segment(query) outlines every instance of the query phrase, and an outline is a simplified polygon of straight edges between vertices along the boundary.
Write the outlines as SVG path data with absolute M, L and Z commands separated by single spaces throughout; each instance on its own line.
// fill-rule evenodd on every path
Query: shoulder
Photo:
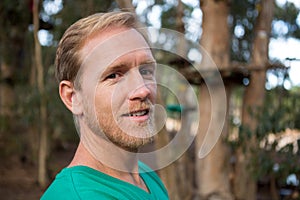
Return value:
M 102 199 L 110 200 L 115 199 L 132 199 L 132 197 L 138 194 L 136 189 L 129 184 L 114 178 L 103 173 L 88 167 L 84 166 L 74 166 L 76 167 L 67 168 L 63 169 L 56 177 L 52 184 L 49 187 L 44 194 L 41 199 L 44 200 L 72 200 L 87 199 L 91 200 Z M 136 199 L 146 199 L 144 198 L 133 198 Z
M 149 166 L 144 163 L 140 161 L 139 162 L 140 174 L 146 183 L 147 187 L 151 190 L 151 192 L 161 197 L 163 196 L 167 198 L 164 199 L 168 199 L 168 193 L 163 183 L 160 178 L 155 171 L 152 170 Z
M 51 200 L 53 199 L 58 200 L 62 199 L 66 200 L 71 199 L 77 200 L 75 199 L 80 199 L 77 193 L 73 183 L 72 174 L 68 169 L 63 169 L 56 177 L 49 187 L 47 189 L 41 198 L 43 200 Z
M 74 166 L 76 167 L 67 168 L 63 169 L 56 177 L 55 179 L 45 192 L 41 198 L 41 200 L 71 200 L 88 199 L 92 200 L 93 199 L 115 199 L 112 192 L 108 186 L 106 186 L 106 183 L 109 182 L 102 174 L 90 168 L 83 166 Z
M 146 193 L 140 189 L 128 183 L 112 177 L 90 168 L 82 166 L 78 166 L 70 168 L 65 168 L 58 174 L 53 182 L 49 187 L 44 194 L 41 199 L 44 200 L 61 200 L 94 199 L 148 199 L 149 196 L 152 196 L 151 199 L 168 199 L 167 192 L 163 184 L 157 174 L 153 171 L 146 165 L 143 163 L 139 163 L 140 172 L 141 176 L 145 182 L 150 191 L 150 195 Z

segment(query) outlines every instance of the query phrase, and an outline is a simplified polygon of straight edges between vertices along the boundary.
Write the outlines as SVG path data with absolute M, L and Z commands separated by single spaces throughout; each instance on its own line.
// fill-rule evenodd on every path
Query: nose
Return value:
M 147 84 L 142 76 L 139 71 L 140 70 L 134 70 L 131 75 L 131 76 L 127 77 L 129 78 L 128 83 L 129 93 L 129 97 L 128 95 L 129 100 L 144 100 L 150 97 L 151 91 L 148 84 Z
M 131 100 L 141 100 L 141 101 L 146 99 L 149 97 L 150 93 L 150 90 L 145 84 L 141 86 L 135 89 L 135 90 L 130 93 L 129 98 Z

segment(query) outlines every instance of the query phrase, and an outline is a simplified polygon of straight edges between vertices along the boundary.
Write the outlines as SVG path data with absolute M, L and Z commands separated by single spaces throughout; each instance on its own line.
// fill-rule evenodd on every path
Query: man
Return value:
M 126 12 L 111 12 L 92 15 L 78 21 L 66 31 L 58 46 L 56 57 L 56 76 L 59 82 L 59 94 L 64 104 L 73 113 L 76 127 L 80 135 L 80 142 L 73 159 L 69 165 L 61 171 L 42 197 L 42 199 L 148 199 L 168 199 L 166 189 L 156 174 L 148 167 L 137 159 L 137 155 L 140 147 L 150 142 L 155 132 L 155 128 L 153 116 L 156 93 L 156 87 L 155 72 L 156 64 L 148 44 L 137 28 L 137 22 L 133 14 Z

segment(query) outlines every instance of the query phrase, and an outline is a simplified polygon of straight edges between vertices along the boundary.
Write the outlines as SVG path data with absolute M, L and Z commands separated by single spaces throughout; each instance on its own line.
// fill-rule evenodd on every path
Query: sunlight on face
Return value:
M 155 74 L 156 64 L 148 45 L 142 36 L 134 29 L 115 28 L 105 32 L 106 36 L 101 35 L 90 40 L 85 46 L 82 51 L 85 56 L 82 68 L 82 89 L 85 110 L 84 117 L 85 121 L 94 133 L 107 138 L 115 144 L 124 148 L 136 148 L 147 143 L 152 140 L 152 136 L 156 133 L 154 126 L 153 112 L 154 112 L 153 106 L 156 96 L 156 91 Z

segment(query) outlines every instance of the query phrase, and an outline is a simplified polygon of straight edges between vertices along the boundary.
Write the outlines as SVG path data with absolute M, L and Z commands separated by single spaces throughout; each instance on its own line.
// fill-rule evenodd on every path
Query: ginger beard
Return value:
M 86 92 L 82 97 L 83 107 L 83 119 L 85 123 L 91 131 L 102 139 L 109 141 L 125 150 L 133 152 L 137 152 L 139 147 L 140 147 L 151 142 L 156 132 L 154 116 L 154 104 L 156 96 L 156 90 L 157 88 L 154 73 L 151 76 L 147 75 L 141 75 L 141 73 L 149 73 L 144 71 L 151 70 L 155 71 L 155 66 L 150 66 L 151 64 L 128 67 L 127 72 L 123 74 L 119 81 L 113 81 L 113 84 L 99 81 L 95 82 L 91 81 Z M 127 55 L 121 56 L 120 60 L 127 60 L 138 55 L 142 58 L 146 57 L 148 58 L 152 51 L 143 49 L 144 50 L 133 51 Z M 91 89 L 92 85 L 96 85 L 95 90 Z M 147 93 L 141 95 L 138 93 Z
M 153 138 L 155 134 L 154 111 L 154 107 L 152 103 L 148 100 L 144 102 L 138 103 L 135 105 L 131 105 L 129 109 L 120 109 L 122 110 L 113 109 L 113 103 L 105 108 L 95 105 L 94 108 L 88 104 L 86 98 L 83 99 L 84 111 L 84 120 L 87 125 L 93 133 L 103 139 L 111 142 L 117 146 L 128 151 L 135 152 L 139 149 L 138 148 L 153 141 Z M 144 110 L 148 108 L 147 114 L 149 117 L 147 121 L 141 122 L 135 122 L 130 119 L 129 113 L 134 110 Z M 101 96 L 95 96 L 95 102 L 101 101 Z

